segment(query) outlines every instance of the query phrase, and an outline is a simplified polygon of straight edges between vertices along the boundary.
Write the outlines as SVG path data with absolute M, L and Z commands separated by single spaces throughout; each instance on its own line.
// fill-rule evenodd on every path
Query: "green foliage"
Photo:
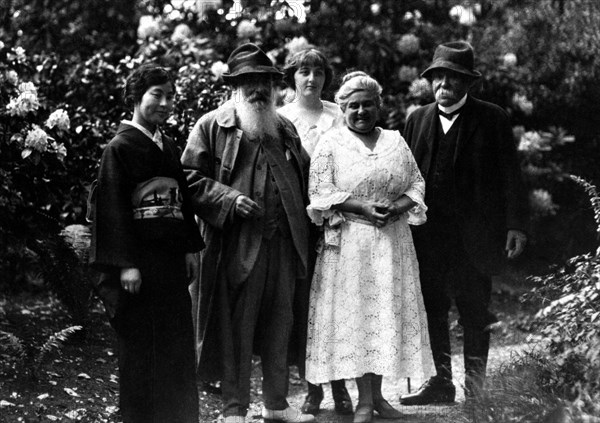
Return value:
M 566 421 L 596 421 L 590 415 L 600 415 L 600 409 L 597 405 L 598 396 L 597 391 L 586 387 L 579 390 L 579 398 L 570 391 L 565 391 L 565 386 L 574 384 L 583 379 L 586 365 L 584 361 L 573 361 L 569 363 L 558 363 L 538 348 L 512 355 L 510 360 L 487 376 L 486 383 L 486 390 L 469 405 L 468 412 L 472 421 L 494 423 L 517 422 L 528 423 Z M 596 378 L 598 367 L 592 369 Z
M 548 347 L 553 360 L 563 370 L 558 373 L 554 385 L 568 394 L 570 398 L 591 398 L 593 392 L 597 392 L 599 387 L 600 365 L 600 356 L 598 350 L 600 346 L 600 308 L 597 303 L 600 296 L 600 247 L 595 254 L 589 253 L 570 258 L 565 265 L 544 276 L 529 278 L 537 285 L 523 299 L 527 301 L 541 302 L 542 307 L 535 316 L 539 331 L 548 343 Z M 596 217 L 597 229 L 600 233 L 600 198 L 595 186 L 577 176 L 570 176 L 573 180 L 585 189 L 588 195 Z M 594 402 L 583 404 L 590 408 Z M 594 398 L 595 404 L 599 398 Z
M 55 352 L 59 353 L 66 342 L 76 333 L 83 328 L 80 326 L 71 326 L 51 334 L 42 344 L 31 344 L 8 332 L 0 331 L 0 355 L 4 356 L 7 360 L 13 359 L 16 365 L 28 374 L 33 381 L 39 380 L 40 370 L 47 360 L 50 355 Z

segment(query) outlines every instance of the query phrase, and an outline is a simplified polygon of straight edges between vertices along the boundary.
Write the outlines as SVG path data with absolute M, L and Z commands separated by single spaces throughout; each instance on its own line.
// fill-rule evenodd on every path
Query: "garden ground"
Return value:
M 27 422 L 65 422 L 118 423 L 118 376 L 114 334 L 105 319 L 102 307 L 98 302 L 92 307 L 87 331 L 67 342 L 60 351 L 47 355 L 40 364 L 37 381 L 28 376 L 43 343 L 54 333 L 70 325 L 68 317 L 62 306 L 52 295 L 42 292 L 0 297 L 0 330 L 11 333 L 20 338 L 32 353 L 27 365 L 6 354 L 0 363 L 0 423 Z M 531 319 L 532 309 L 519 303 L 518 296 L 524 289 L 519 282 L 514 283 L 495 282 L 492 307 L 502 321 L 493 335 L 489 364 L 490 369 L 497 368 L 527 346 L 528 324 Z M 471 420 L 464 408 L 462 389 L 457 389 L 457 402 L 453 405 L 418 407 L 400 407 L 398 401 L 399 395 L 407 391 L 407 380 L 403 379 L 398 381 L 384 380 L 384 396 L 405 414 L 402 422 L 466 422 Z M 200 389 L 200 413 L 202 423 L 215 421 L 219 416 L 220 400 L 215 394 Z M 460 336 L 461 332 L 456 323 L 457 315 L 452 315 L 452 333 L 454 348 L 453 363 L 457 388 L 462 385 L 463 373 Z M 260 364 L 256 361 L 252 384 L 252 403 L 247 421 L 260 421 Z M 322 412 L 316 417 L 319 423 L 331 422 L 350 423 L 352 416 L 340 417 L 334 413 L 329 389 L 327 386 Z M 290 403 L 299 406 L 303 402 L 305 385 L 292 368 L 290 379 Z M 355 403 L 357 396 L 355 384 L 351 380 L 346 384 Z M 412 390 L 418 388 L 413 381 Z

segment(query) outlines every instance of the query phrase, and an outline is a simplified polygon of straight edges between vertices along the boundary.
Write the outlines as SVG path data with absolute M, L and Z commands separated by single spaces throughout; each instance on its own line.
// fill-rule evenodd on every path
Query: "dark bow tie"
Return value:
M 463 107 L 461 107 L 453 111 L 454 112 L 447 113 L 443 111 L 438 107 L 438 111 L 439 115 L 449 120 L 452 120 L 454 116 L 455 116 L 461 112 Z

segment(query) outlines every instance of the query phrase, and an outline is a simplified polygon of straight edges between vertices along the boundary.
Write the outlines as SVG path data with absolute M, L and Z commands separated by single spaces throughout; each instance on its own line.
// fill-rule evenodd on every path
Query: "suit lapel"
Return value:
M 453 162 L 456 163 L 457 159 L 465 147 L 470 141 L 480 122 L 479 118 L 477 120 L 475 103 L 472 97 L 469 95 L 463 111 L 461 112 L 460 123 L 458 130 L 457 144 Z
M 437 134 L 436 134 L 438 122 L 437 123 L 438 115 L 436 109 L 438 103 L 434 103 L 425 111 L 423 121 L 425 127 L 421 127 L 423 139 L 425 140 L 425 146 L 424 151 L 416 152 L 419 157 L 416 157 L 421 166 L 421 171 L 426 179 L 429 172 L 431 165 L 433 150 L 433 144 Z

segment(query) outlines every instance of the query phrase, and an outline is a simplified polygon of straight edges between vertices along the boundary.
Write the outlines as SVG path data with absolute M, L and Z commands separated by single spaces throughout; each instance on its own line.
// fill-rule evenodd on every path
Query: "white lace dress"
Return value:
M 289 119 L 293 123 L 297 130 L 303 146 L 309 155 L 312 156 L 316 146 L 323 135 L 332 128 L 340 126 L 343 121 L 343 115 L 340 107 L 336 104 L 328 101 L 322 100 L 323 110 L 316 123 L 313 125 L 308 124 L 305 119 L 301 110 L 297 107 L 297 103 L 290 103 L 278 109 L 278 112 Z
M 429 342 L 425 310 L 420 287 L 418 264 L 408 223 L 421 224 L 425 222 L 426 207 L 423 203 L 425 184 L 412 155 L 404 140 L 397 131 L 382 130 L 374 151 L 370 150 L 345 127 L 330 130 L 317 146 L 311 161 L 309 192 L 311 202 L 307 209 L 310 217 L 318 225 L 325 225 L 324 241 L 317 262 L 311 286 L 306 367 L 306 379 L 313 383 L 323 383 L 334 380 L 358 377 L 369 372 L 395 378 L 410 377 L 419 383 L 435 373 Z M 378 228 L 361 220 L 359 216 L 330 209 L 332 205 L 343 203 L 348 198 L 379 200 L 386 198 L 393 201 L 398 200 L 404 193 L 418 204 L 413 209 L 385 227 Z

